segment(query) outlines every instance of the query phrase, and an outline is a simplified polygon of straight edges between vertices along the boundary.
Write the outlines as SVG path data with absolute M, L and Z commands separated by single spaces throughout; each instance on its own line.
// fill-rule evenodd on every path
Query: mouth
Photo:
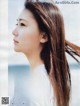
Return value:
M 19 42 L 18 41 L 14 39 L 13 42 L 14 40 L 14 44 L 18 44 Z

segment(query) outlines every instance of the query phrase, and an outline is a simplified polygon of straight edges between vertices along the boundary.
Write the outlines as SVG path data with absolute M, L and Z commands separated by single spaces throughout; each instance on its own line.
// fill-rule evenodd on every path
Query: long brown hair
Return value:
M 57 106 L 69 106 L 70 94 L 71 82 L 70 71 L 69 66 L 67 61 L 65 52 L 66 52 L 70 55 L 76 60 L 78 61 L 74 55 L 80 56 L 80 47 L 77 46 L 71 43 L 66 40 L 65 41 L 65 37 L 64 22 L 63 17 L 58 7 L 53 3 L 41 2 L 37 2 L 39 0 L 37 0 L 34 2 L 31 1 L 33 0 L 26 0 L 25 5 L 25 9 L 27 9 L 31 11 L 35 18 L 38 24 L 40 31 L 44 32 L 46 34 L 44 35 L 48 37 L 48 41 L 45 44 L 41 52 L 41 59 L 43 60 L 48 74 L 51 82 L 53 86 L 55 93 L 56 100 Z

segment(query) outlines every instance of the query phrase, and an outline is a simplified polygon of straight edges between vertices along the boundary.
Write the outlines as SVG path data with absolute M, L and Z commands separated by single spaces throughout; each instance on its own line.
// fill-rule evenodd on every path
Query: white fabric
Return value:
M 31 77 L 30 81 L 31 79 L 30 83 L 31 81 L 30 88 L 30 101 L 31 105 L 29 106 L 54 106 L 54 100 L 53 89 L 49 79 L 49 77 L 45 68 L 44 64 L 43 64 L 39 65 L 39 66 L 35 68 L 36 69 L 31 71 L 33 71 Z
M 54 95 L 52 86 L 50 82 L 49 77 L 45 68 L 44 64 L 42 64 L 38 66 L 33 70 L 30 70 L 30 73 L 28 77 L 23 79 L 26 79 L 24 80 L 20 79 L 22 80 L 22 84 L 19 80 L 20 84 L 16 84 L 16 81 L 15 84 L 14 97 L 12 99 L 10 103 L 10 106 L 55 106 L 54 103 Z M 21 94 L 21 98 L 20 96 Z M 23 102 L 25 103 L 22 103 Z

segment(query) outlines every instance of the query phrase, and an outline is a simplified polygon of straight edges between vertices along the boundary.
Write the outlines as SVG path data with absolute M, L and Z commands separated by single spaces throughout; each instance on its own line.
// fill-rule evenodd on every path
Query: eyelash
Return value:
M 25 24 L 21 23 L 20 22 L 20 26 L 25 26 Z M 16 25 L 18 25 L 17 23 Z
M 21 23 L 20 22 L 20 26 L 25 26 L 25 24 Z

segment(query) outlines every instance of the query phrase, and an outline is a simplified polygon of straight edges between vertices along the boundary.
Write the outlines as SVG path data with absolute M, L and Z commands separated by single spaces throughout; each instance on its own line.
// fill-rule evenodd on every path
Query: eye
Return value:
M 22 26 L 27 26 L 23 23 L 17 23 L 16 26 L 19 26 L 17 25 Z
M 24 23 L 20 23 L 20 26 L 25 26 L 25 24 Z

